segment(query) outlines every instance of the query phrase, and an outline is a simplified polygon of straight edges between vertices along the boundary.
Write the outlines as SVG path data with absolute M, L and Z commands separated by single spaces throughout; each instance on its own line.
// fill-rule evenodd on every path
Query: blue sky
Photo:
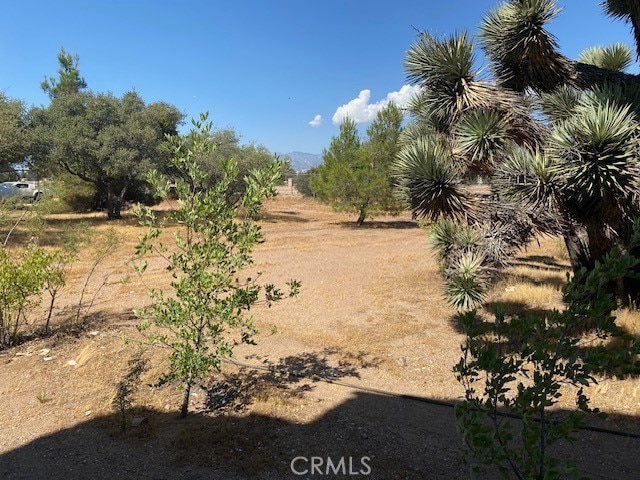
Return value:
M 378 103 L 389 97 L 400 100 L 409 93 L 402 65 L 404 53 L 416 36 L 414 26 L 434 34 L 446 34 L 464 30 L 475 31 L 485 12 L 498 2 L 491 0 L 406 0 L 402 2 L 337 0 L 173 0 L 74 0 L 5 2 L 0 33 L 0 90 L 10 97 L 22 99 L 29 105 L 47 105 L 48 99 L 39 86 L 45 75 L 56 75 L 59 47 L 79 55 L 81 72 L 91 90 L 119 95 L 134 88 L 147 102 L 163 100 L 175 105 L 190 118 L 206 110 L 217 128 L 234 127 L 244 142 L 257 142 L 276 152 L 302 151 L 319 154 L 339 128 L 332 120 L 339 108 L 361 119 L 363 128 Z M 550 25 L 564 53 L 574 59 L 585 47 L 622 41 L 632 45 L 628 26 L 602 15 L 598 0 L 559 0 L 565 12 Z

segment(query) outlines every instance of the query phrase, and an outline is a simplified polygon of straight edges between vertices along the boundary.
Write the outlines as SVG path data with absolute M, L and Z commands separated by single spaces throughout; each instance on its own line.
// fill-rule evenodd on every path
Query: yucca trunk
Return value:
M 573 271 L 576 272 L 584 267 L 591 271 L 597 262 L 602 260 L 607 253 L 616 246 L 616 242 L 607 236 L 600 222 L 593 221 L 580 225 L 571 225 L 564 234 L 564 239 Z M 637 305 L 640 300 L 640 280 L 628 278 L 607 286 L 607 290 L 625 305 Z M 629 252 L 636 255 L 640 254 L 640 249 L 636 252 Z
M 592 270 L 596 261 L 601 260 L 605 254 L 609 252 L 615 245 L 613 241 L 607 237 L 602 226 L 599 222 L 588 222 L 583 225 L 571 225 L 564 235 L 565 242 L 573 270 L 578 270 L 583 267 Z
M 571 225 L 564 233 L 564 240 L 571 264 L 572 269 L 575 271 L 579 270 L 583 266 L 587 266 L 591 261 L 591 259 L 588 236 L 584 227 Z

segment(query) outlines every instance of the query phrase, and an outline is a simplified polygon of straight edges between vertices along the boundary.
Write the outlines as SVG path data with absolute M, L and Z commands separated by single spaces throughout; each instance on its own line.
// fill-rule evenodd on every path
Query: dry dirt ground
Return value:
M 367 477 L 377 479 L 468 479 L 468 468 L 462 463 L 464 447 L 456 432 L 452 408 L 437 402 L 454 403 L 464 393 L 451 372 L 460 355 L 461 331 L 453 311 L 442 301 L 441 281 L 424 232 L 407 216 L 379 218 L 357 229 L 349 216 L 335 213 L 310 199 L 283 196 L 268 203 L 262 222 L 266 240 L 257 250 L 255 270 L 265 282 L 283 283 L 292 278 L 302 282 L 301 294 L 269 308 L 259 307 L 253 313 L 261 332 L 256 346 L 244 346 L 235 352 L 239 365 L 224 364 L 223 373 L 193 393 L 191 417 L 177 420 L 180 392 L 170 386 L 152 387 L 162 369 L 162 351 L 147 349 L 150 366 L 135 396 L 131 416 L 147 419 L 143 425 L 120 433 L 120 416 L 111 409 L 116 386 L 136 352 L 140 338 L 132 310 L 148 303 L 147 289 L 167 285 L 161 261 L 152 259 L 148 274 L 140 280 L 128 264 L 138 235 L 143 231 L 132 217 L 111 225 L 94 215 L 83 216 L 97 233 L 75 263 L 55 314 L 57 333 L 46 338 L 34 339 L 0 352 L 0 479 L 263 479 Z M 558 239 L 545 239 L 521 254 L 507 277 L 496 286 L 492 301 L 505 303 L 511 310 L 556 306 L 567 268 Z M 640 440 L 590 431 L 580 433 L 574 446 L 560 446 L 559 454 L 576 458 L 584 474 L 594 479 L 640 479 Z M 601 427 L 640 433 L 640 382 L 634 379 L 622 381 L 604 380 L 590 392 L 596 405 L 613 414 Z M 105 233 L 114 227 L 122 246 L 98 263 L 95 251 L 105 250 Z M 53 242 L 66 225 L 79 222 L 77 216 L 51 216 L 49 242 Z M 290 468 L 294 458 L 299 473 L 310 467 L 311 456 L 323 462 L 322 473 L 296 475 Z M 81 287 L 97 262 L 86 289 L 79 322 L 74 322 Z M 326 475 L 327 458 L 337 463 L 344 458 L 344 470 Z M 628 328 L 638 331 L 638 314 L 621 314 Z M 495 473 L 487 472 L 484 478 L 496 478 Z

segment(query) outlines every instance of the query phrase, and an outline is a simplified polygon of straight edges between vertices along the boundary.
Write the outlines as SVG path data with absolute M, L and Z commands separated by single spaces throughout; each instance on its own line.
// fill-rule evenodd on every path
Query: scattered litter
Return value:
M 49 354 L 51 350 L 46 348 L 44 348 L 38 352 L 38 355 L 43 356 L 45 356 Z
M 56 357 L 54 356 L 47 356 L 49 357 L 45 357 L 44 356 L 43 361 L 47 362 L 52 360 Z
M 92 412 L 92 410 L 88 410 L 85 412 L 85 416 L 90 416 Z
M 67 363 L 67 365 L 72 366 L 76 366 L 77 364 L 78 363 L 74 360 L 69 360 Z
M 514 286 L 510 286 L 505 288 L 505 292 L 511 292 L 515 291 L 516 287 Z
M 96 330 L 89 332 L 88 334 L 91 336 L 97 336 L 99 333 L 99 331 L 94 331 Z
M 149 422 L 147 417 L 134 417 L 131 421 L 131 426 L 134 427 L 138 427 L 142 425 L 143 424 L 148 424 Z

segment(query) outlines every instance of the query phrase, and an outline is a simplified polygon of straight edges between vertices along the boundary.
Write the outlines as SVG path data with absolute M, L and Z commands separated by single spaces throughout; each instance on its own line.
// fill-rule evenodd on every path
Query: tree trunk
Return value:
M 121 212 L 122 206 L 124 202 L 124 197 L 126 193 L 128 186 L 128 181 L 120 192 L 116 195 L 112 190 L 111 184 L 108 186 L 107 199 L 107 212 L 109 220 L 121 219 Z
M 368 205 L 368 201 L 366 202 L 360 206 L 359 212 L 359 216 L 356 222 L 358 226 L 361 226 L 364 222 L 366 218 L 366 212 Z
M 590 262 L 589 241 L 584 227 L 575 225 L 571 225 L 564 234 L 564 239 L 571 264 L 571 266 L 574 272 L 578 270 L 583 266 L 587 266 Z
M 188 411 L 189 402 L 190 398 L 191 383 L 190 381 L 186 383 L 184 392 L 183 397 L 182 405 L 181 406 L 179 418 L 186 418 Z
M 600 260 L 616 246 L 617 242 L 607 236 L 601 223 L 594 221 L 581 225 L 572 224 L 565 234 L 564 238 L 573 271 L 576 272 L 584 266 L 589 271 L 595 267 L 596 261 Z M 607 290 L 625 305 L 636 305 L 640 300 L 640 280 L 631 278 L 624 278 L 607 286 Z M 640 251 L 636 252 L 629 252 L 638 256 Z
M 623 280 L 624 286 L 625 298 L 623 298 L 623 303 L 627 306 L 631 306 L 636 309 L 640 308 L 640 278 L 630 278 L 628 277 Z M 640 248 L 636 248 L 630 249 L 629 253 L 636 258 L 640 258 Z M 640 267 L 636 267 L 634 270 L 637 274 L 640 270 Z
M 111 192 L 109 192 L 107 198 L 107 210 L 108 220 L 112 220 L 120 218 L 116 212 L 115 197 Z
M 50 323 L 51 318 L 56 298 L 56 294 L 52 292 L 47 316 L 44 329 L 45 333 L 47 334 L 49 333 Z
M 602 259 L 617 243 L 607 236 L 601 223 L 591 221 L 584 224 L 572 224 L 564 236 L 565 241 L 573 270 L 576 271 L 585 266 L 589 270 L 593 269 L 596 262 Z

